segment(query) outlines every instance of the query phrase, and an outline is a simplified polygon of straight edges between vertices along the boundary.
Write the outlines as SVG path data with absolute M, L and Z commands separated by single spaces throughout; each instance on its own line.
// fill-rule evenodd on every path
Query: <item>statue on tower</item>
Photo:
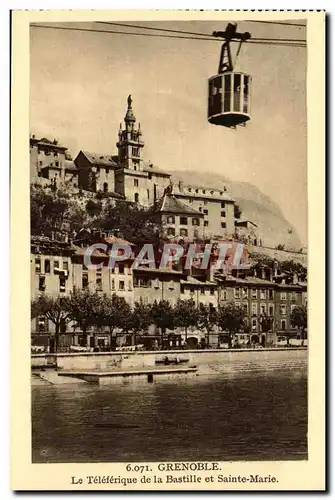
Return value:
M 131 108 L 132 102 L 132 100 L 131 95 L 129 95 L 127 100 L 128 104 L 128 108 Z

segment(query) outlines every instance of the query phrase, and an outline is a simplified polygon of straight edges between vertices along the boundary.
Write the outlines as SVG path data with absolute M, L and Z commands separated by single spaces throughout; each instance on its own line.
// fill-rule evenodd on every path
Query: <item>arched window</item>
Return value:
M 135 203 L 138 203 L 139 201 L 139 194 L 137 193 L 135 193 L 134 198 Z
M 167 224 L 175 224 L 175 217 L 173 216 L 168 216 L 167 219 Z
M 105 182 L 104 181 L 103 188 L 104 193 L 107 193 L 108 191 L 108 184 L 109 183 Z

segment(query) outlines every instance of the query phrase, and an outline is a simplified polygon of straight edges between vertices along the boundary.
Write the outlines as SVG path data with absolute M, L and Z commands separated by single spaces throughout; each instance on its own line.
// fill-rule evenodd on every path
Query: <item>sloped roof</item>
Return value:
M 77 172 L 78 172 L 78 168 L 76 166 L 73 161 L 69 160 L 65 160 L 64 164 L 65 168 L 66 171 Z
M 82 150 L 81 152 L 85 155 L 88 160 L 94 165 L 100 165 L 108 167 L 117 168 L 118 166 L 114 161 L 112 157 L 112 156 L 113 155 L 90 152 Z
M 174 195 L 165 193 L 161 199 L 157 201 L 153 208 L 153 212 L 170 213 L 179 214 L 192 215 L 200 217 L 204 217 L 204 214 L 197 210 L 190 207 L 181 201 L 177 199 Z
M 157 175 L 168 176 L 166 177 L 171 177 L 171 174 L 165 171 L 150 163 L 144 163 L 143 168 L 144 171 L 149 173 L 153 173 Z

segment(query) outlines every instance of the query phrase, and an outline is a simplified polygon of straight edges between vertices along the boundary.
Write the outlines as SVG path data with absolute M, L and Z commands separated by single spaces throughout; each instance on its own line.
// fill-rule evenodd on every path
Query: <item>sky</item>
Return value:
M 125 114 L 128 94 L 132 94 L 134 114 L 141 126 L 145 143 L 143 158 L 168 171 L 183 170 L 221 174 L 233 180 L 251 182 L 277 203 L 286 219 L 295 227 L 303 244 L 307 244 L 307 142 L 306 87 L 307 48 L 243 44 L 235 70 L 252 75 L 251 119 L 246 126 L 233 129 L 211 125 L 207 120 L 207 106 L 208 78 L 217 73 L 220 51 L 220 42 L 71 31 L 31 27 L 30 50 L 30 131 L 37 136 L 57 139 L 66 146 L 74 157 L 81 149 L 104 153 L 116 153 L 117 132 Z M 238 24 L 239 31 L 249 31 L 253 37 L 306 39 L 306 28 L 253 23 L 245 21 Z M 223 30 L 226 25 L 216 21 L 190 22 L 155 22 L 137 23 L 146 26 L 210 34 L 214 31 Z M 92 23 L 66 23 L 53 25 L 143 33 L 143 30 Z

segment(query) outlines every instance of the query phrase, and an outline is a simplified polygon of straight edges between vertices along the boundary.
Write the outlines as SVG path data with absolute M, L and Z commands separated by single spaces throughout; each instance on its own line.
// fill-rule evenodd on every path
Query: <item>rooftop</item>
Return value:
M 117 168 L 118 166 L 113 159 L 112 155 L 106 154 L 96 153 L 82 150 L 80 151 L 84 154 L 91 164 L 95 165 L 99 165 L 113 168 Z
M 176 198 L 173 194 L 165 193 L 162 198 L 155 203 L 153 207 L 154 212 L 169 213 L 191 215 L 202 217 L 204 216 L 204 214 L 193 208 L 185 204 Z
M 144 171 L 150 173 L 154 173 L 154 174 L 163 176 L 167 177 L 171 177 L 171 174 L 163 170 L 156 166 L 151 163 L 144 163 L 143 168 Z

